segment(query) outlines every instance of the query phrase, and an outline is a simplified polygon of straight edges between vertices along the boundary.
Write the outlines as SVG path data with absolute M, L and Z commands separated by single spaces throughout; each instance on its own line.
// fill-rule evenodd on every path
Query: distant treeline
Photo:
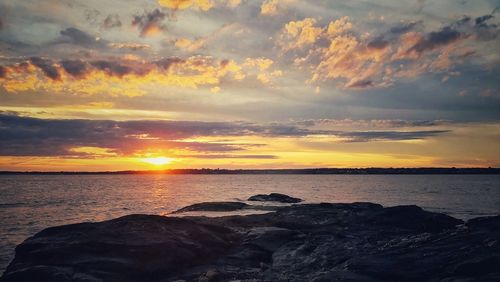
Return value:
M 93 172 L 75 172 L 69 171 L 53 172 L 31 171 L 20 172 L 18 171 L 0 171 L 0 174 L 38 174 L 61 175 L 74 175 L 97 174 L 312 174 L 399 174 L 500 174 L 500 168 L 321 168 L 299 169 L 207 169 L 181 169 L 161 170 L 139 171 L 115 171 Z

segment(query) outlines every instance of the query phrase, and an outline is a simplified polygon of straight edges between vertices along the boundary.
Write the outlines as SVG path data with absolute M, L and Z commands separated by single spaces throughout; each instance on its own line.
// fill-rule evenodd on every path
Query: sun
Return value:
M 162 157 L 149 157 L 151 158 L 146 158 L 142 159 L 142 161 L 147 163 L 159 166 L 161 165 L 165 165 L 170 163 L 174 160 L 172 158 Z

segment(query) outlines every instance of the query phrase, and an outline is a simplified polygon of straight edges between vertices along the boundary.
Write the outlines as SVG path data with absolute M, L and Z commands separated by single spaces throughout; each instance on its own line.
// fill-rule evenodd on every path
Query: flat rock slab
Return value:
M 252 196 L 248 198 L 248 201 L 267 201 L 271 202 L 290 203 L 298 203 L 303 201 L 302 199 L 291 197 L 287 195 L 278 193 L 272 193 L 268 194 L 260 194 Z
M 167 217 L 152 215 L 130 215 L 107 221 L 96 223 L 84 223 L 48 228 L 28 239 L 16 248 L 16 256 L 7 269 L 0 281 L 156 281 L 187 268 L 205 263 L 225 253 L 235 244 L 239 237 L 236 233 L 224 227 L 197 223 L 188 219 Z
M 244 208 L 249 207 L 249 205 L 241 202 L 202 202 L 204 203 L 199 203 L 195 204 L 185 207 L 173 212 L 174 213 L 179 213 L 197 211 L 221 211 L 219 212 L 233 211 L 240 210 Z
M 16 248 L 16 255 L 0 281 L 222 281 L 475 281 L 500 281 L 500 216 L 477 218 L 466 223 L 447 215 L 429 212 L 415 206 L 384 207 L 372 203 L 326 204 L 303 204 L 280 207 L 273 213 L 242 216 L 173 218 L 150 215 L 133 215 L 97 223 L 85 223 L 49 228 L 28 239 Z

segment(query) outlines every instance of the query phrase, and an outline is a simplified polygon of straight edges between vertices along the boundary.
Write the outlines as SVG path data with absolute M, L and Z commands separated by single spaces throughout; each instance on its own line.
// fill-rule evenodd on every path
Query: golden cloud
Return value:
M 173 10 L 181 10 L 189 8 L 195 8 L 204 11 L 210 10 L 214 5 L 213 1 L 209 0 L 158 0 L 158 3 L 162 6 L 166 7 Z
M 195 56 L 186 59 L 174 58 L 167 58 L 156 61 L 146 62 L 130 59 L 99 60 L 90 62 L 72 61 L 70 65 L 66 61 L 45 63 L 57 72 L 57 79 L 47 75 L 42 69 L 31 62 L 24 62 L 8 66 L 4 66 L 6 73 L 0 80 L 4 89 L 8 92 L 14 93 L 28 91 L 41 91 L 55 93 L 67 93 L 87 95 L 104 94 L 115 96 L 135 96 L 147 94 L 149 88 L 158 86 L 171 87 L 196 88 L 203 86 L 218 86 L 222 78 L 240 80 L 245 77 L 242 71 L 242 67 L 232 60 L 216 60 L 210 57 Z
M 204 47 L 207 41 L 208 40 L 204 38 L 200 38 L 193 41 L 186 38 L 180 38 L 175 41 L 175 46 L 180 49 L 185 51 L 192 52 L 196 51 Z
M 343 17 L 324 25 L 319 25 L 317 20 L 309 17 L 299 21 L 291 21 L 284 26 L 276 43 L 281 50 L 284 57 L 290 57 L 295 65 L 304 66 L 311 71 L 311 77 L 307 82 L 314 83 L 330 80 L 338 81 L 344 88 L 358 88 L 383 87 L 391 85 L 395 77 L 414 77 L 428 71 L 441 72 L 449 71 L 453 65 L 454 56 L 459 56 L 464 52 L 461 48 L 457 48 L 457 44 L 462 38 L 458 32 L 446 27 L 437 32 L 432 32 L 427 35 L 409 30 L 399 36 L 381 35 L 376 37 L 368 35 L 360 35 L 351 31 L 354 27 L 348 17 Z
M 192 88 L 206 87 L 216 94 L 221 90 L 220 83 L 223 78 L 227 80 L 240 81 L 248 77 L 258 80 L 263 84 L 272 84 L 274 79 L 283 75 L 282 71 L 272 67 L 274 62 L 268 58 L 247 58 L 242 65 L 232 60 L 218 60 L 211 57 L 201 56 L 194 56 L 184 59 L 176 57 L 166 58 L 154 61 L 145 61 L 138 57 L 127 55 L 122 57 L 88 61 L 72 60 L 52 61 L 48 59 L 33 58 L 28 61 L 1 67 L 3 74 L 0 78 L 3 87 L 7 92 L 14 93 L 29 91 L 38 91 L 52 93 L 69 93 L 79 95 L 91 95 L 104 94 L 112 96 L 141 96 L 158 87 L 169 87 Z
M 159 5 L 174 10 L 194 9 L 196 10 L 207 11 L 217 6 L 221 6 L 231 8 L 235 8 L 241 4 L 241 0 L 158 0 Z

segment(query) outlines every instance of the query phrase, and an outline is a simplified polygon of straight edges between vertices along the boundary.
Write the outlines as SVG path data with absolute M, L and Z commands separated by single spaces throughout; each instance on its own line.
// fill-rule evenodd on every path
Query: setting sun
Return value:
M 171 163 L 173 159 L 172 158 L 162 157 L 152 157 L 150 158 L 145 158 L 141 160 L 144 162 L 149 163 L 155 165 L 165 165 Z

